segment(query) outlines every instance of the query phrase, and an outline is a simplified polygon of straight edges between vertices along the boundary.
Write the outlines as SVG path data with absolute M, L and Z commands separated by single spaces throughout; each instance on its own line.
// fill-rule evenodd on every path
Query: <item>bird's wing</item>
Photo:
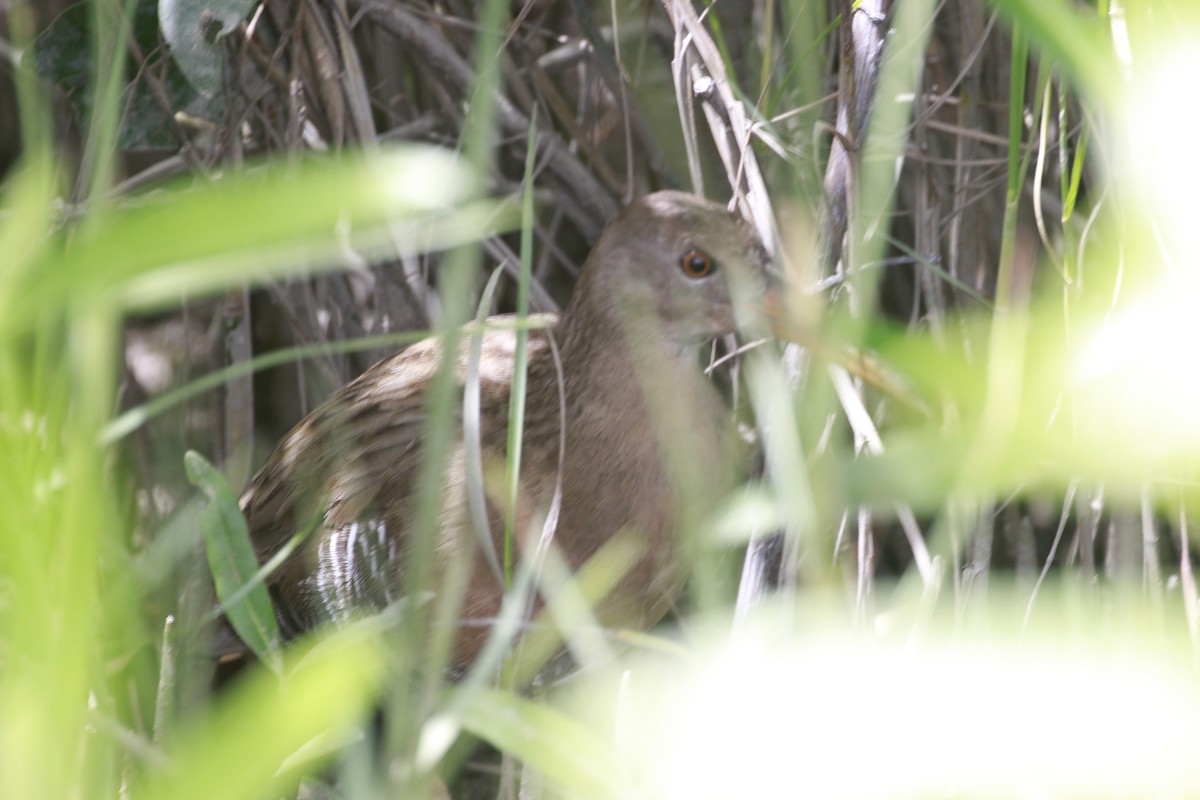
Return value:
M 441 363 L 440 339 L 429 338 L 381 361 L 328 399 L 285 436 L 243 494 L 241 504 L 260 563 L 265 563 L 301 531 L 311 530 L 307 540 L 268 580 L 287 628 L 307 628 L 320 616 L 336 616 L 336 608 L 358 604 L 369 593 L 384 601 L 395 564 L 426 429 L 426 393 Z M 479 369 L 484 447 L 503 447 L 515 336 L 504 330 L 485 332 Z M 470 336 L 460 340 L 458 380 L 461 387 L 467 371 Z M 537 359 L 546 349 L 546 336 L 535 331 L 530 337 L 530 356 Z M 462 405 L 453 409 L 456 441 L 460 435 Z M 310 608 L 315 601 L 325 609 Z

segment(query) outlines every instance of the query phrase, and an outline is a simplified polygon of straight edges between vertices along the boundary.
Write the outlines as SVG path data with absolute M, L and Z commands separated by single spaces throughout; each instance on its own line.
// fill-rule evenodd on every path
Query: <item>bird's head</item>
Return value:
M 572 304 L 572 310 L 586 305 L 618 320 L 628 335 L 653 336 L 682 348 L 690 348 L 750 324 L 761 307 L 768 280 L 768 256 L 757 233 L 750 224 L 718 204 L 681 192 L 665 191 L 644 196 L 631 204 L 607 228 L 584 265 Z

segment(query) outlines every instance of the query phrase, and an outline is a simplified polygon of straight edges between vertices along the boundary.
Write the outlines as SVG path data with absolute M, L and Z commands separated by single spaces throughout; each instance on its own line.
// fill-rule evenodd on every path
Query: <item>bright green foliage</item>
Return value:
M 289 161 L 265 159 L 129 195 L 110 192 L 124 59 L 102 51 L 91 74 L 46 74 L 88 102 L 86 177 L 70 188 L 50 147 L 48 103 L 32 74 L 16 70 L 26 153 L 0 187 L 0 798 L 265 798 L 293 792 L 300 779 L 335 773 L 349 798 L 427 786 L 432 772 L 452 766 L 463 731 L 484 738 L 546 779 L 545 797 L 957 796 L 1196 796 L 1193 650 L 1200 622 L 1187 538 L 1200 511 L 1195 308 L 1200 289 L 1194 195 L 1200 180 L 1193 87 L 1200 16 L 1188 1 L 1097 5 L 1059 0 L 993 0 L 989 5 L 1013 34 L 1007 149 L 999 167 L 1007 197 L 995 298 L 903 242 L 888 227 L 937 3 L 896 0 L 875 113 L 862 148 L 844 255 L 847 277 L 817 325 L 823 337 L 884 367 L 913 402 L 897 403 L 817 361 L 798 395 L 776 359 L 759 349 L 744 362 L 749 402 L 763 430 L 768 479 L 739 491 L 712 525 L 714 562 L 767 527 L 781 527 L 800 588 L 787 586 L 771 609 L 728 609 L 715 568 L 692 605 L 710 612 L 675 641 L 617 636 L 656 656 L 629 660 L 611 673 L 592 668 L 615 650 L 591 621 L 588 603 L 613 585 L 638 542 L 619 538 L 574 582 L 552 561 L 540 586 L 553 599 L 520 660 L 504 661 L 521 619 L 506 607 L 483 665 L 448 692 L 442 675 L 459 598 L 429 592 L 416 548 L 410 598 L 398 609 L 283 648 L 233 491 L 213 466 L 191 454 L 186 467 L 207 502 L 179 509 L 171 534 L 140 532 L 118 455 L 121 438 L 175 401 L 234 376 L 223 372 L 116 418 L 119 332 L 124 318 L 272 280 L 338 268 L 347 244 L 368 257 L 460 247 L 518 222 L 514 206 L 482 198 L 497 134 L 492 90 L 501 83 L 505 4 L 488 2 L 478 25 L 478 69 L 461 159 L 440 148 L 409 146 Z M 1135 575 L 1068 572 L 1060 582 L 1002 584 L 971 573 L 963 542 L 1001 506 L 1048 499 L 1063 530 L 1101 504 L 1136 523 L 1110 529 L 1109 552 L 1137 551 Z M 778 0 L 762 54 L 738 79 L 757 137 L 749 150 L 765 162 L 788 133 L 785 103 L 810 123 L 818 117 L 827 39 L 838 34 L 817 3 Z M 161 581 L 204 547 L 228 619 L 262 661 L 215 700 L 194 691 L 210 677 L 192 658 L 213 608 L 165 624 Z M 874 317 L 878 264 L 893 247 L 972 300 L 907 328 Z M 845 540 L 870 519 L 923 520 L 908 541 L 914 565 L 887 587 L 844 568 Z M 441 465 L 456 418 L 450 374 L 430 393 L 431 455 L 419 494 L 429 527 L 439 514 Z M 587 669 L 556 707 L 518 695 L 562 638 Z M 778 209 L 816 184 L 812 143 L 804 140 L 766 169 Z M 468 317 L 476 251 L 452 254 L 438 280 L 448 328 Z M 528 311 L 536 179 L 548 158 L 529 135 L 518 307 Z M 112 5 L 89 4 L 88 40 L 126 44 L 146 34 L 118 26 Z M 1162 521 L 1170 519 L 1184 555 L 1176 567 L 1152 559 Z M 799 223 L 781 232 L 795 264 L 816 261 Z M 1022 228 L 1033 195 L 1040 257 L 1027 258 Z M 719 59 L 732 74 L 731 34 L 710 22 Z M 382 743 L 363 740 L 364 720 L 383 707 Z M 505 559 L 505 578 L 521 593 L 536 582 Z M 161 2 L 159 15 L 196 14 L 203 4 Z M 232 2 L 223 30 L 254 5 Z M 387 776 L 373 772 L 380 750 L 390 758 Z M 1058 145 L 1057 180 L 1044 151 Z M 32 61 L 62 43 L 42 40 Z M 627 51 L 621 70 L 643 66 Z

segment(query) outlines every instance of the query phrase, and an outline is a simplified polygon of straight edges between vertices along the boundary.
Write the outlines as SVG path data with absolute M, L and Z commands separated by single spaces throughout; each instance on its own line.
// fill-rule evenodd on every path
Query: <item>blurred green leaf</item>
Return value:
M 47 243 L 46 233 L 52 215 L 51 208 L 55 188 L 53 179 L 54 165 L 46 154 L 39 154 L 38 158 L 30 159 L 16 167 L 3 188 L 3 193 L 0 197 L 0 329 L 13 312 L 10 308 L 27 308 L 26 303 L 17 290 Z
M 500 690 L 482 690 L 472 698 L 463 719 L 463 727 L 503 751 L 517 757 L 574 796 L 589 798 L 617 798 L 630 796 L 626 775 L 616 754 L 607 743 L 582 724 L 551 707 Z
M 991 0 L 991 4 L 1001 11 L 1014 26 L 1018 26 L 1029 36 L 1031 44 L 1063 66 L 1073 82 L 1086 91 L 1092 100 L 1107 103 L 1116 99 L 1112 92 L 1117 80 L 1117 73 L 1102 21 L 1090 6 L 1061 0 Z
M 718 509 L 712 524 L 714 537 L 723 544 L 743 544 L 749 541 L 754 535 L 780 529 L 786 521 L 777 499 L 767 487 L 759 484 L 748 484 L 727 498 Z
M 68 297 L 106 295 L 128 309 L 175 303 L 182 296 L 213 291 L 302 270 L 336 268 L 348 243 L 367 255 L 439 249 L 474 240 L 514 224 L 516 213 L 492 201 L 469 201 L 474 183 L 452 153 L 438 148 L 411 146 L 372 155 L 310 160 L 299 164 L 272 163 L 204 185 L 181 185 L 145 196 L 114 212 L 105 222 L 57 249 L 40 264 L 24 293 L 15 323 L 27 322 L 22 313 L 38 308 L 62 305 Z
M 612 736 L 621 767 L 638 780 L 633 792 L 613 781 L 593 785 L 613 798 L 640 797 L 687 800 L 798 797 L 806 798 L 1195 797 L 1200 783 L 1200 741 L 1193 733 L 1200 706 L 1193 655 L 1180 617 L 1152 604 L 1131 604 L 1122 614 L 1100 618 L 1079 584 L 1049 585 L 1030 616 L 1028 587 L 996 580 L 989 599 L 972 607 L 972 616 L 950 601 L 933 611 L 882 592 L 888 611 L 866 628 L 855 623 L 838 586 L 763 605 L 741 628 L 726 616 L 688 625 L 689 658 L 644 653 L 579 678 L 560 699 L 563 711 L 591 737 Z M 545 725 L 548 735 L 579 736 L 499 699 L 486 715 L 508 715 L 491 725 L 502 730 L 504 747 L 523 747 L 544 758 L 522 726 Z M 588 747 L 587 737 L 562 740 L 571 746 Z
M 282 678 L 261 669 L 219 698 L 211 716 L 179 732 L 168 748 L 169 767 L 147 777 L 132 795 L 147 800 L 248 800 L 286 794 L 304 774 L 313 774 L 327 758 L 329 750 L 320 743 L 351 736 L 379 691 L 385 672 L 385 658 L 376 632 L 369 626 L 349 626 L 326 638 L 289 647 L 288 667 Z
M 209 501 L 201 516 L 207 554 L 218 598 L 233 629 L 260 660 L 277 670 L 280 665 L 280 634 L 268 591 L 257 577 L 259 566 L 237 498 L 222 475 L 198 453 L 190 450 L 185 456 L 185 465 L 190 482 L 207 496 Z

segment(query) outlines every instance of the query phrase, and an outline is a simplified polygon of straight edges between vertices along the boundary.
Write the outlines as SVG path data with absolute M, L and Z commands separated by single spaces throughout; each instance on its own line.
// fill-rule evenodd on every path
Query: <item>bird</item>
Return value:
M 543 315 L 527 337 L 527 375 L 515 525 L 518 559 L 546 515 L 552 543 L 575 571 L 615 535 L 625 531 L 639 543 L 639 554 L 597 611 L 603 621 L 646 630 L 664 618 L 687 577 L 683 526 L 703 517 L 740 480 L 745 460 L 728 403 L 703 368 L 705 345 L 754 322 L 771 274 L 766 248 L 753 226 L 724 206 L 686 193 L 662 190 L 635 199 L 604 228 L 581 269 L 569 303 L 561 315 Z M 285 637 L 393 604 L 405 594 L 406 560 L 415 531 L 417 481 L 425 449 L 427 394 L 442 361 L 444 339 L 434 335 L 384 359 L 323 402 L 285 435 L 239 499 L 259 562 L 264 564 L 301 531 L 310 533 L 266 580 Z M 449 557 L 465 557 L 469 571 L 450 657 L 451 669 L 467 669 L 486 641 L 488 626 L 471 623 L 496 619 L 506 589 L 496 567 L 506 524 L 505 493 L 497 487 L 509 456 L 508 425 L 517 343 L 512 317 L 491 317 L 481 334 L 458 336 L 457 379 L 460 388 L 477 374 L 479 450 L 486 497 L 472 512 L 465 478 L 469 460 L 461 403 L 457 407 L 438 516 L 432 534 L 432 591 Z M 472 343 L 478 350 L 478 366 L 471 366 Z

